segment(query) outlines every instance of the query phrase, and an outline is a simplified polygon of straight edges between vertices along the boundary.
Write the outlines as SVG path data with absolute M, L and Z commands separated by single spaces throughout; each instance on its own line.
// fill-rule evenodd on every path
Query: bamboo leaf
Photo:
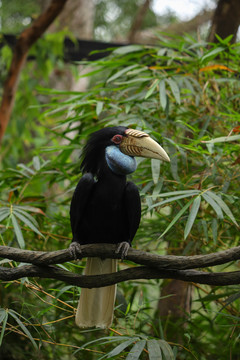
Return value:
M 234 216 L 229 208 L 225 202 L 217 195 L 211 191 L 209 191 L 207 192 L 210 197 L 215 200 L 228 217 L 229 217 L 236 226 L 239 227 L 239 226 Z
M 1 213 L 7 210 L 8 212 L 10 208 L 9 206 L 4 206 L 0 208 L 0 213 Z
M 128 45 L 126 46 L 120 47 L 113 51 L 114 54 L 118 54 L 123 55 L 130 53 L 131 53 L 143 50 L 144 47 L 141 45 Z
M 137 341 L 135 345 L 134 345 L 126 358 L 126 360 L 138 360 L 146 344 L 146 340 L 139 340 L 141 341 Z
M 131 109 L 131 105 L 130 104 L 126 104 L 125 107 L 125 113 L 128 114 Z
M 102 101 L 98 101 L 96 107 L 96 113 L 98 117 L 101 113 L 103 108 L 104 103 Z
M 174 179 L 174 180 L 179 181 L 180 181 L 180 179 L 178 173 L 178 160 L 176 156 L 172 157 L 171 158 L 170 167 L 172 175 Z
M 238 292 L 236 293 L 231 295 L 224 301 L 225 303 L 224 307 L 228 306 L 229 305 L 233 302 L 239 299 L 240 297 L 240 292 Z
M 191 230 L 197 215 L 200 205 L 201 201 L 201 197 L 199 196 L 197 196 L 194 200 L 192 206 L 190 210 L 189 216 L 184 230 L 184 239 L 186 239 L 189 234 Z
M 12 222 L 14 230 L 14 231 L 16 235 L 17 240 L 20 247 L 20 248 L 24 248 L 25 247 L 25 243 L 22 233 L 21 229 L 16 218 L 14 214 L 12 214 L 11 217 Z
M 111 358 L 111 357 L 119 355 L 123 350 L 137 340 L 139 338 L 132 338 L 120 344 L 110 352 L 108 354 L 107 358 Z
M 125 67 L 116 73 L 111 76 L 107 81 L 107 83 L 111 82 L 111 81 L 115 80 L 129 71 L 139 66 L 138 64 L 133 64 L 135 65 L 131 65 L 127 67 Z
M 8 312 L 4 309 L 0 309 L 0 323 L 2 323 L 2 328 L 0 336 L 0 347 L 2 344 L 2 342 L 5 331 L 8 318 Z
M 216 37 L 219 42 L 220 43 L 225 45 L 229 45 L 227 44 L 232 40 L 233 36 L 233 34 L 230 35 L 223 39 L 217 34 L 215 34 Z
M 14 215 L 19 219 L 22 221 L 30 228 L 36 233 L 41 236 L 44 237 L 34 224 L 25 216 L 18 211 L 16 211 L 18 210 L 14 211 Z
M 200 193 L 200 190 L 179 190 L 181 191 L 177 191 L 162 193 L 158 196 L 165 197 L 167 197 L 175 195 L 181 195 L 186 194 L 190 196 L 192 196 L 196 195 Z
M 155 202 L 156 197 L 158 197 L 161 191 L 163 184 L 164 180 L 163 182 L 163 178 L 160 178 L 160 179 L 154 188 L 152 193 L 152 197 Z
M 28 167 L 24 164 L 20 163 L 19 165 L 18 163 L 18 166 L 25 170 L 32 175 L 36 174 L 35 173 L 32 169 Z M 26 173 L 25 175 L 27 175 Z
M 235 135 L 231 136 L 220 137 L 207 141 L 202 141 L 202 143 L 211 144 L 225 142 L 232 142 L 238 140 L 240 140 L 240 135 Z
M 38 349 L 37 345 L 31 334 L 27 328 L 20 319 L 17 315 L 17 313 L 15 311 L 11 310 L 9 310 L 9 313 L 15 320 L 19 325 L 23 331 L 28 337 L 30 341 L 31 341 L 33 345 L 36 350 Z
M 15 205 L 13 208 L 13 212 L 14 214 L 19 213 L 23 215 L 29 219 L 37 228 L 38 226 L 38 224 L 35 218 L 31 215 L 22 209 L 18 208 L 17 209 Z
M 41 167 L 40 160 L 38 156 L 34 156 L 33 159 L 33 165 L 36 171 L 39 171 Z
M 155 159 L 151 159 L 151 163 L 152 175 L 154 184 L 157 184 L 159 179 L 160 171 L 160 164 L 161 166 L 160 160 Z
M 160 103 L 164 111 L 166 109 L 167 101 L 167 96 L 166 91 L 165 80 L 161 80 L 159 86 Z
M 162 340 L 158 340 L 160 347 L 164 356 L 164 360 L 174 360 L 175 358 L 172 348 L 170 346 L 166 341 Z
M 207 241 L 209 240 L 208 235 L 208 228 L 206 220 L 202 219 L 201 222 L 201 223 L 203 230 L 204 235 Z
M 159 80 L 157 79 L 155 79 L 147 92 L 145 96 L 145 99 L 149 98 L 152 94 L 158 85 L 159 84 Z
M 218 47 L 208 52 L 204 55 L 202 56 L 201 60 L 202 62 L 207 59 L 209 59 L 209 58 L 214 56 L 225 50 L 225 48 L 223 47 Z
M 2 221 L 10 215 L 10 209 L 8 208 L 9 209 L 5 209 L 0 212 L 0 221 Z
M 4 308 L 0 308 L 0 325 L 2 323 L 5 317 L 7 312 L 6 311 Z
M 178 84 L 171 78 L 170 78 L 166 79 L 166 80 L 170 86 L 172 92 L 177 103 L 180 104 L 181 102 L 180 96 L 180 92 Z
M 125 339 L 129 339 L 129 337 L 127 336 L 105 336 L 107 337 L 98 338 L 88 342 L 82 345 L 81 348 L 75 351 L 74 354 L 78 353 L 80 350 L 85 348 L 89 346 L 90 345 L 94 344 L 101 341 L 101 344 L 105 344 L 112 343 L 118 341 L 123 341 Z M 135 338 L 135 341 L 139 340 L 137 339 L 139 338 Z M 104 342 L 102 342 L 102 340 L 107 340 Z M 105 358 L 105 355 L 104 356 Z
M 223 213 L 220 207 L 215 201 L 215 200 L 206 193 L 203 193 L 202 195 L 206 202 L 208 202 L 212 207 L 216 213 L 218 218 L 221 219 L 223 219 L 224 218 Z
M 183 198 L 191 197 L 192 195 L 190 192 L 189 194 L 185 194 L 176 196 L 174 196 L 170 198 L 154 204 L 150 207 L 150 209 L 155 207 L 165 205 L 163 204 L 169 203 L 174 201 L 179 200 Z M 161 196 L 161 195 L 162 194 L 158 195 Z
M 45 215 L 43 211 L 39 208 L 38 208 L 31 206 L 25 205 L 27 206 L 15 205 L 14 206 L 15 209 L 20 209 L 29 211 L 37 213 L 44 215 Z
M 218 243 L 217 242 L 218 228 L 218 222 L 216 218 L 213 218 L 212 221 L 212 232 L 214 244 Z
M 149 360 L 162 360 L 162 353 L 160 348 L 159 343 L 157 340 L 153 339 L 154 340 L 148 340 L 147 343 L 149 354 Z
M 160 236 L 160 238 L 164 236 L 178 220 L 190 206 L 194 200 L 195 199 L 191 199 L 177 214 L 165 230 Z

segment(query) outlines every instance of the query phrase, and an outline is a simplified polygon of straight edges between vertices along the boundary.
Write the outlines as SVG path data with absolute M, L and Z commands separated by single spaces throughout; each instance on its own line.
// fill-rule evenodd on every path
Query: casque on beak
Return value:
M 122 138 L 123 139 L 120 145 L 120 149 L 124 154 L 132 156 L 136 156 L 148 158 L 157 159 L 165 161 L 170 162 L 170 160 L 167 154 L 163 148 L 146 133 L 138 130 L 131 129 L 127 129 L 124 133 L 128 136 Z

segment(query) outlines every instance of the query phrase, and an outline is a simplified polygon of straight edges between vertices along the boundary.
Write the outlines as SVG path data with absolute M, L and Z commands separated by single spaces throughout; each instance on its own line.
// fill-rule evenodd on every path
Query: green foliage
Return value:
M 36 152 L 36 148 L 40 147 L 48 142 L 48 137 L 45 135 L 46 129 L 54 126 L 50 118 L 42 124 L 40 118 L 42 111 L 41 107 L 44 106 L 48 99 L 38 94 L 38 86 L 46 86 L 50 84 L 51 77 L 55 73 L 61 73 L 64 67 L 63 56 L 63 40 L 65 36 L 69 35 L 69 31 L 61 31 L 53 34 L 48 34 L 41 38 L 31 49 L 28 60 L 20 76 L 21 80 L 16 95 L 16 99 L 8 130 L 3 141 L 3 150 L 0 155 L 1 162 L 0 169 L 2 164 L 5 166 L 16 167 L 19 161 L 26 163 L 32 159 Z M 0 58 L 1 82 L 2 88 L 7 74 L 7 70 L 10 64 L 12 53 L 8 46 L 4 46 L 0 51 Z M 17 138 L 22 141 L 16 141 Z
M 109 57 L 91 63 L 89 73 L 82 72 L 79 76 L 90 80 L 90 85 L 85 92 L 61 91 L 47 88 L 47 80 L 56 65 L 63 69 L 59 57 L 60 45 L 48 46 L 48 52 L 55 48 L 49 65 L 43 64 L 46 51 L 38 44 L 35 62 L 28 63 L 21 80 L 13 118 L 4 141 L 1 178 L 0 228 L 2 244 L 49 251 L 65 248 L 70 244 L 69 205 L 73 190 L 79 178 L 79 155 L 88 135 L 103 126 L 124 125 L 146 131 L 164 146 L 171 159 L 171 164 L 161 164 L 157 161 L 138 159 L 138 170 L 130 177 L 139 187 L 142 200 L 142 222 L 132 246 L 159 254 L 189 255 L 204 254 L 238 245 L 239 237 L 239 120 L 239 47 L 223 40 L 209 48 L 206 43 L 197 42 L 189 37 L 166 40 L 159 35 L 159 47 L 132 45 L 116 49 Z M 159 298 L 159 289 L 165 285 L 162 281 L 133 281 L 120 284 L 113 328 L 108 330 L 78 330 L 74 324 L 74 311 L 79 295 L 79 289 L 53 280 L 22 279 L 21 281 L 3 283 L 3 300 L 0 311 L 2 354 L 10 352 L 13 359 L 29 359 L 35 346 L 39 348 L 39 358 L 94 359 L 195 359 L 199 360 L 237 358 L 238 354 L 239 288 L 233 286 L 227 287 L 194 286 L 192 313 L 172 318 L 160 318 L 155 312 Z M 65 269 L 81 272 L 86 262 L 64 264 Z M 13 261 L 3 260 L 0 265 L 13 268 L 21 265 Z M 219 271 L 236 269 L 235 263 L 217 267 Z M 34 76 L 28 77 L 33 68 Z M 173 297 L 169 294 L 169 304 Z
M 27 0 L 22 3 L 17 0 L 9 0 L 11 1 L 2 0 L 0 5 L 1 15 L 1 31 L 5 34 L 16 34 L 21 32 L 27 26 L 31 23 L 33 18 L 34 18 L 38 15 L 40 11 L 40 7 L 38 2 L 31 0 Z
M 131 25 L 134 21 L 135 17 L 140 6 L 142 6 L 143 2 L 138 0 L 137 1 L 119 0 L 114 0 L 110 1 L 104 0 L 98 0 L 96 3 L 96 9 L 95 7 L 96 15 L 94 21 L 95 37 L 102 40 L 106 41 L 106 39 L 110 40 L 118 38 L 120 33 L 122 38 L 126 38 L 129 32 Z M 156 26 L 158 22 L 158 17 L 150 7 L 145 15 L 144 20 L 142 25 L 142 29 Z M 169 17 L 166 18 L 169 20 Z
M 18 220 L 22 221 L 24 225 L 25 223 L 32 231 L 41 236 L 43 236 L 38 229 L 38 224 L 34 217 L 27 212 L 28 211 L 35 213 L 39 212 L 39 209 L 36 208 L 31 206 L 25 206 L 12 205 L 8 206 L 2 206 L 0 209 L 0 221 L 7 220 L 7 227 L 6 225 L 7 229 L 11 223 L 12 223 L 14 231 L 18 244 L 20 248 L 24 248 L 25 244 L 21 229 L 21 228 L 18 223 Z

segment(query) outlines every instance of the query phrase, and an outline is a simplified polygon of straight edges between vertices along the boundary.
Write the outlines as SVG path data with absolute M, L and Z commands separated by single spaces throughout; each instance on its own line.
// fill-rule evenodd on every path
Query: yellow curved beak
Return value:
M 163 148 L 147 134 L 141 131 L 132 129 L 127 129 L 125 133 L 126 133 L 127 137 L 123 137 L 122 143 L 120 145 L 120 149 L 124 154 L 132 156 L 136 156 L 148 158 L 157 159 L 165 161 L 170 162 L 169 157 Z

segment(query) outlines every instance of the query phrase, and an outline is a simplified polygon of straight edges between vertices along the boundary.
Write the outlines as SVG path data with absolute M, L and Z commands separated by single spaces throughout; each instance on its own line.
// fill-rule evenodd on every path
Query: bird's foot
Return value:
M 122 260 L 126 257 L 130 246 L 128 242 L 122 242 L 117 244 L 117 247 L 115 251 L 116 254 L 120 254 L 121 256 L 121 260 Z
M 81 258 L 81 252 L 82 254 L 81 246 L 78 242 L 74 241 L 70 244 L 69 249 L 70 253 L 72 257 L 73 257 L 75 261 L 76 260 L 80 258 Z

